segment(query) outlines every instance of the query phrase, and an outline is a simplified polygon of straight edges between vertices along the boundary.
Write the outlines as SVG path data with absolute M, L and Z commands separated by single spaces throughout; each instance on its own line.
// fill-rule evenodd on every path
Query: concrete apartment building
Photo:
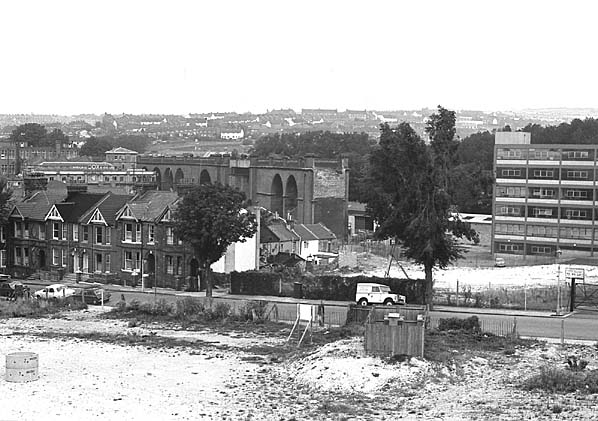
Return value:
M 546 144 L 531 144 L 531 134 L 521 132 L 497 132 L 494 153 L 495 184 L 493 202 L 492 249 L 493 254 L 517 255 L 523 258 L 530 256 L 541 256 L 555 258 L 589 257 L 594 255 L 598 248 L 598 233 L 596 204 L 598 199 L 598 145 Z

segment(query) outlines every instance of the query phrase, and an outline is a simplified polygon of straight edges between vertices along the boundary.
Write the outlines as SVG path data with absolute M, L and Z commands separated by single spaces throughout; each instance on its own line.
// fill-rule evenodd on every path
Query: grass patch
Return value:
M 501 352 L 507 355 L 513 355 L 515 347 L 530 347 L 537 343 L 537 341 L 531 340 L 515 339 L 497 336 L 487 333 L 460 331 L 449 331 L 427 330 L 425 336 L 424 353 L 424 357 L 430 361 L 445 362 L 458 358 L 462 358 L 488 352 Z
M 0 301 L 0 318 L 25 317 L 40 317 L 65 311 L 80 310 L 88 308 L 87 304 L 69 297 L 70 298 L 55 300 L 34 300 Z
M 572 371 L 568 369 L 547 366 L 540 368 L 540 372 L 526 379 L 522 384 L 522 388 L 526 390 L 541 390 L 556 393 L 564 393 L 579 392 L 591 394 L 598 393 L 598 370 L 592 370 L 584 372 L 578 371 Z

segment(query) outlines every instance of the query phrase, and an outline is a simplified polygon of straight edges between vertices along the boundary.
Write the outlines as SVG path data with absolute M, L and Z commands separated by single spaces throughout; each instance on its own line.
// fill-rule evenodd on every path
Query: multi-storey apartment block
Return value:
M 497 132 L 494 151 L 495 173 L 495 183 L 493 203 L 492 252 L 526 256 L 535 255 L 561 257 L 593 256 L 598 249 L 598 213 L 596 206 L 598 199 L 598 145 L 546 144 L 531 144 L 531 134 L 521 132 Z

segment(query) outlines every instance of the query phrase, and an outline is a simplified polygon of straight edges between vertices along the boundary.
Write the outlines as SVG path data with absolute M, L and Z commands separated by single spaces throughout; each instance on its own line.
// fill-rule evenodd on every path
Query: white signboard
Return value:
M 312 319 L 312 305 L 306 304 L 298 304 L 298 317 L 300 321 L 311 321 Z
M 584 274 L 584 269 L 574 268 L 566 268 L 565 271 L 565 276 L 567 280 L 576 279 L 582 279 L 583 281 L 584 277 L 585 273 Z

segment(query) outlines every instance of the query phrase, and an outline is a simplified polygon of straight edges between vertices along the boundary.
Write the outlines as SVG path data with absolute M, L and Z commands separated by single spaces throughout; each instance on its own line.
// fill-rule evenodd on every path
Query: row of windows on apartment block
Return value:
M 590 169 L 569 169 L 547 168 L 516 168 L 498 167 L 496 171 L 497 178 L 519 179 L 538 180 L 571 180 L 592 181 L 596 179 L 594 170 Z
M 598 229 L 581 227 L 561 227 L 541 225 L 508 224 L 504 223 L 496 223 L 494 227 L 495 234 L 514 235 L 522 236 L 545 237 L 569 239 L 580 239 L 591 240 L 594 238 L 598 239 Z
M 111 272 L 111 253 L 93 253 L 94 257 L 90 263 L 85 254 L 81 259 L 80 269 L 84 272 Z M 141 257 L 141 252 L 135 251 L 122 251 L 122 271 L 129 271 L 140 270 L 142 266 Z M 164 255 L 164 262 L 165 273 L 173 275 L 183 275 L 183 256 Z M 29 247 L 15 247 L 14 252 L 14 262 L 16 266 L 27 266 L 31 264 Z M 61 267 L 67 267 L 68 254 L 68 250 L 57 248 L 51 248 L 52 266 Z M 0 250 L 0 267 L 6 267 L 6 250 Z
M 552 160 L 556 161 L 565 160 L 594 160 L 596 155 L 594 149 L 564 149 L 552 148 L 548 149 L 524 148 L 497 148 L 496 154 L 496 158 L 504 160 L 508 159 L 535 160 Z
M 594 189 L 565 188 L 551 187 L 533 187 L 511 186 L 496 186 L 496 196 L 499 197 L 531 198 L 552 199 L 575 200 L 594 200 Z M 595 197 L 598 197 L 598 192 Z
M 14 230 L 15 238 L 21 238 L 25 239 L 32 238 L 43 240 L 50 239 L 68 241 L 68 231 L 72 232 L 71 240 L 76 242 L 80 241 L 84 243 L 90 242 L 90 236 L 95 244 L 111 244 L 111 236 L 112 228 L 98 225 L 81 225 L 69 224 L 55 221 L 51 223 L 51 237 L 48 238 L 46 234 L 46 224 L 40 224 L 16 221 L 14 223 Z M 123 223 L 122 236 L 121 240 L 124 242 L 133 242 L 138 243 L 142 242 L 142 224 L 134 223 Z M 166 233 L 166 244 L 171 245 L 182 244 L 182 241 L 176 238 L 173 227 L 165 227 Z M 155 243 L 156 239 L 156 226 L 150 223 L 147 227 L 145 239 L 148 244 Z M 3 229 L 0 233 L 3 236 Z
M 513 243 L 495 242 L 495 246 L 494 251 L 500 253 L 536 255 L 556 256 L 557 249 L 566 249 L 578 251 L 590 251 L 593 249 L 588 246 L 547 245 L 538 245 L 519 243 Z
M 497 205 L 495 209 L 495 216 L 506 216 L 519 217 L 538 218 L 577 220 L 592 220 L 594 214 L 598 220 L 598 208 L 595 212 L 593 209 L 578 209 L 553 207 L 517 206 Z
M 141 176 L 99 176 L 88 174 L 90 175 L 64 176 L 48 176 L 48 180 L 51 181 L 58 180 L 63 182 L 86 183 L 96 183 L 103 182 L 107 183 L 114 182 L 118 182 L 125 183 L 123 182 L 151 181 L 155 181 L 155 175 Z

